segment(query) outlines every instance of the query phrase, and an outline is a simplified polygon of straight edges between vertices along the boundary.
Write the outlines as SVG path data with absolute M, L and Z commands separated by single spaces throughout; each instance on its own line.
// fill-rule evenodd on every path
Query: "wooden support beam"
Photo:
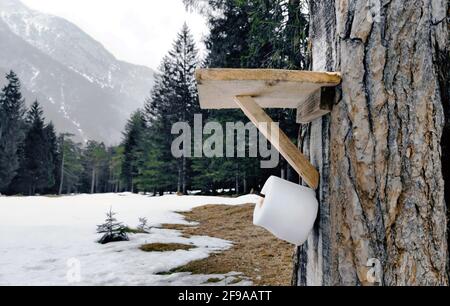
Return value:
M 331 112 L 334 103 L 336 91 L 334 87 L 322 87 L 309 96 L 297 109 L 297 123 L 305 124 L 313 121 Z
M 235 101 L 245 114 L 260 131 L 275 147 L 280 153 L 311 188 L 317 189 L 319 182 L 319 174 L 317 170 L 292 142 L 282 130 L 278 126 L 272 125 L 273 121 L 251 96 L 235 96 Z M 274 130 L 276 127 L 277 131 Z

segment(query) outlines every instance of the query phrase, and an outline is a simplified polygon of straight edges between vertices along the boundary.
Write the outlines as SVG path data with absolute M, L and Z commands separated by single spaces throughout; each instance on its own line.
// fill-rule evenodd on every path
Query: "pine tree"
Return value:
M 175 94 L 176 80 L 172 75 L 173 67 L 173 62 L 169 56 L 165 56 L 159 68 L 159 73 L 156 75 L 154 88 L 153 86 L 150 97 L 146 102 L 144 112 L 144 117 L 146 121 L 147 131 L 145 137 L 146 143 L 143 167 L 139 174 L 138 183 L 141 189 L 154 191 L 156 193 L 176 189 L 176 185 L 178 178 L 177 161 L 172 157 L 171 148 L 172 139 L 171 130 L 172 124 L 178 121 L 179 116 L 173 108 L 174 101 L 176 98 Z
M 173 171 L 174 160 L 171 154 L 171 145 L 174 137 L 171 133 L 172 125 L 177 122 L 193 123 L 194 114 L 199 112 L 199 107 L 194 73 L 198 63 L 198 53 L 192 36 L 188 27 L 184 24 L 173 45 L 172 49 L 163 60 L 156 83 L 152 91 L 152 95 L 145 108 L 145 117 L 150 130 L 149 134 L 152 152 L 147 153 L 146 167 L 141 177 L 141 184 L 149 184 L 153 182 L 150 176 L 154 175 L 159 163 L 163 161 L 165 172 Z M 191 170 L 190 161 L 186 155 L 176 160 L 177 190 L 185 194 L 190 183 L 189 179 Z M 159 187 L 164 188 L 165 183 L 175 181 L 166 174 Z
M 149 233 L 150 229 L 151 231 L 151 226 L 148 225 L 148 219 L 145 217 L 140 217 L 139 219 L 139 223 L 137 227 L 138 231 L 140 231 L 142 233 Z
M 84 161 L 84 170 L 85 186 L 88 187 L 91 194 L 95 193 L 99 193 L 105 190 L 102 183 L 109 178 L 105 179 L 105 175 L 104 170 L 108 168 L 108 154 L 105 144 L 94 141 L 88 141 L 83 157 Z
M 31 106 L 26 118 L 27 128 L 26 136 L 23 145 L 20 167 L 17 176 L 14 180 L 13 190 L 31 195 L 33 195 L 37 192 L 41 192 L 55 185 L 54 172 L 55 168 L 52 149 L 48 136 L 49 131 L 46 128 L 41 107 L 36 100 Z
M 125 226 L 121 222 L 117 222 L 117 219 L 113 216 L 117 215 L 110 208 L 110 211 L 106 213 L 107 218 L 105 219 L 105 223 L 97 226 L 97 233 L 104 234 L 98 242 L 101 244 L 106 244 L 111 242 L 128 241 L 129 239 L 127 233 L 127 227 Z
M 169 54 L 174 62 L 174 75 L 177 86 L 175 88 L 175 97 L 174 104 L 175 110 L 178 114 L 178 122 L 184 122 L 193 123 L 194 115 L 199 109 L 195 78 L 194 76 L 196 68 L 198 64 L 198 56 L 194 41 L 189 29 L 185 23 L 174 44 L 174 48 Z M 178 185 L 179 185 L 178 191 L 185 194 L 187 191 L 189 171 L 190 164 L 187 157 L 183 156 L 179 161 L 178 171 L 179 173 Z
M 306 7 L 308 3 L 304 0 L 210 0 L 205 1 L 199 0 L 184 0 L 185 6 L 195 8 L 207 18 L 210 33 L 205 42 L 208 50 L 208 56 L 205 64 L 209 67 L 225 68 L 238 68 L 251 67 L 256 68 L 265 67 L 291 69 L 308 69 L 308 64 L 305 56 L 306 52 L 309 23 Z
M 139 175 L 139 171 L 142 167 L 144 155 L 146 125 L 145 124 L 145 120 L 143 114 L 140 110 L 133 113 L 125 128 L 123 146 L 124 150 L 123 155 L 124 155 L 122 165 L 122 176 L 126 185 L 125 187 L 127 191 L 135 192 L 136 183 L 136 179 Z
M 243 61 L 246 55 L 249 51 L 249 45 L 248 43 L 251 26 L 249 20 L 249 16 L 248 1 L 224 0 L 209 0 L 208 3 L 209 8 L 205 10 L 209 25 L 210 33 L 205 42 L 208 54 L 205 64 L 209 67 L 214 68 L 240 68 L 244 66 Z M 184 0 L 188 4 L 194 4 L 196 0 Z
M 20 145 L 23 139 L 24 133 L 24 125 L 23 118 L 25 110 L 24 105 L 24 99 L 22 98 L 20 81 L 15 73 L 12 71 L 6 75 L 8 83 L 2 90 L 0 94 L 0 192 L 6 191 L 11 182 L 16 175 L 19 167 L 19 155 Z
M 58 176 L 58 194 L 62 194 L 65 190 L 67 194 L 79 191 L 81 178 L 83 173 L 84 169 L 82 161 L 82 150 L 81 145 L 76 143 L 70 138 L 74 136 L 73 134 L 62 134 L 58 137 L 59 147 Z
M 58 140 L 56 134 L 55 127 L 51 121 L 44 129 L 44 131 L 48 148 L 50 154 L 50 158 L 49 163 L 53 168 L 53 172 L 45 193 L 51 193 L 56 194 L 58 190 L 57 189 L 57 179 L 59 176 L 59 162 L 60 158 L 59 153 Z
M 150 191 L 161 194 L 165 191 L 170 191 L 177 190 L 177 185 L 178 175 L 177 171 L 178 167 L 178 162 L 172 156 L 170 148 L 170 137 L 167 135 L 158 133 L 162 128 L 156 126 L 160 122 L 155 122 L 151 129 L 149 129 L 146 142 L 146 146 L 144 160 L 139 171 L 139 175 L 136 180 L 136 182 L 140 190 Z
M 305 11 L 306 3 L 302 0 L 254 0 L 250 1 L 246 1 L 248 5 L 236 4 L 248 10 L 250 27 L 249 36 L 247 41 L 249 50 L 248 54 L 243 54 L 243 67 L 266 68 L 293 69 L 298 69 L 302 70 L 307 69 L 306 53 L 308 30 L 308 20 Z
M 111 148 L 111 157 L 109 167 L 110 175 L 109 182 L 111 186 L 111 191 L 114 192 L 118 192 L 122 190 L 123 183 L 122 176 L 122 168 L 124 157 L 124 148 L 123 146 L 119 146 L 117 147 Z

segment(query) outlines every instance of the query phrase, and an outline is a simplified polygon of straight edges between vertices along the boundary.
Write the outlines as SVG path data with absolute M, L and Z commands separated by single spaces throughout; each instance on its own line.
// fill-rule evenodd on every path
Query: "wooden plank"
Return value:
M 313 121 L 318 118 L 323 116 L 331 112 L 334 103 L 336 91 L 334 87 L 322 87 L 307 98 L 297 109 L 297 123 L 305 124 Z
M 227 109 L 238 108 L 234 100 L 234 96 L 252 96 L 259 105 L 263 108 L 297 108 L 315 92 L 323 87 L 332 87 L 338 85 L 341 81 L 340 73 L 283 70 L 265 69 L 201 69 L 196 71 L 196 76 L 201 107 L 205 109 Z
M 333 72 L 326 72 L 306 71 L 294 70 L 272 69 L 226 69 L 220 68 L 218 69 L 200 69 L 196 70 L 196 76 L 197 82 L 202 83 L 202 81 L 244 81 L 248 80 L 265 81 L 274 81 L 278 82 L 283 81 L 291 82 L 308 83 L 323 84 L 328 85 L 333 84 L 333 86 L 338 85 L 341 81 L 341 77 L 339 73 Z
M 252 97 L 246 96 L 236 96 L 235 101 L 237 104 L 251 121 L 257 126 L 260 131 L 272 144 L 312 189 L 317 189 L 319 182 L 319 173 L 309 161 L 290 140 L 282 130 L 277 127 L 278 133 L 278 139 L 276 135 L 277 134 L 272 125 L 273 121 L 257 103 Z M 265 123 L 267 124 L 260 125 L 260 123 Z

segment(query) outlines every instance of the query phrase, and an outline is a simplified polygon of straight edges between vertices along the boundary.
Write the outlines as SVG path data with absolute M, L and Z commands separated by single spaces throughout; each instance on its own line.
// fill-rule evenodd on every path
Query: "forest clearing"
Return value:
M 250 195 L 237 198 L 168 195 L 161 197 L 126 194 L 85 195 L 54 197 L 34 197 L 32 202 L 29 197 L 1 197 L 0 210 L 0 285 L 183 285 L 231 285 L 270 284 L 288 285 L 292 270 L 288 267 L 294 247 L 277 240 L 267 232 L 250 224 L 253 204 L 246 204 L 256 201 L 256 196 Z M 96 225 L 102 223 L 105 214 L 111 207 L 117 214 L 117 219 L 131 228 L 138 224 L 138 217 L 148 217 L 150 230 L 148 234 L 130 234 L 130 241 L 103 245 L 96 243 L 100 237 L 95 230 Z M 176 245 L 175 249 L 163 250 L 141 250 L 142 246 L 157 245 L 164 246 Z M 272 261 L 272 269 L 262 270 L 268 261 Z M 197 262 L 208 262 L 199 270 Z M 256 242 L 249 237 L 260 237 Z M 274 261 L 274 256 L 284 254 Z M 284 272 L 276 272 L 282 266 Z M 236 253 L 229 251 L 237 247 Z M 187 250 L 182 246 L 191 246 Z M 236 256 L 242 259 L 236 261 Z

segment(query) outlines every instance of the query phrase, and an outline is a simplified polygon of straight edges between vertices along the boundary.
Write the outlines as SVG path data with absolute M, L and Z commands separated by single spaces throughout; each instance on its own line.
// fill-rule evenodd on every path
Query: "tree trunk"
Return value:
M 286 166 L 287 170 L 286 169 L 287 176 L 287 180 L 292 181 L 293 179 L 292 167 L 289 165 Z
M 441 141 L 445 119 L 443 106 L 448 105 L 448 96 L 443 91 L 443 83 L 448 85 L 448 80 L 443 80 L 439 70 L 444 63 L 440 53 L 448 61 L 448 41 L 447 0 L 391 0 L 376 4 L 380 0 L 310 0 L 312 70 L 342 71 L 343 81 L 332 113 L 302 128 L 299 143 L 320 171 L 321 179 L 318 195 L 321 203 L 317 223 L 307 243 L 297 250 L 294 282 L 299 285 L 447 285 L 447 213 L 444 196 Z M 369 3 L 375 4 L 370 11 Z M 374 264 L 376 269 L 369 268 Z
M 243 193 L 246 194 L 248 193 L 247 180 L 247 176 L 245 171 L 244 170 L 243 179 Z
M 60 182 L 58 193 L 58 195 L 61 195 L 63 190 L 64 176 L 65 159 L 64 150 L 64 139 L 63 141 L 62 150 L 61 165 Z
M 182 190 L 182 165 L 181 167 L 179 163 L 178 168 L 178 178 L 177 187 L 177 191 L 179 194 Z
M 95 185 L 96 171 L 95 167 L 93 167 L 91 177 L 92 175 L 91 180 L 91 189 L 90 193 L 92 194 L 94 193 Z
M 238 195 L 239 195 L 239 176 L 238 171 L 236 171 L 235 178 L 235 194 Z
M 183 156 L 182 161 L 182 192 L 183 194 L 187 194 L 187 169 L 186 158 L 187 157 Z
M 447 221 L 450 217 L 450 211 L 449 207 L 450 203 L 450 52 L 447 41 L 447 49 L 439 49 L 436 51 L 438 55 L 437 61 L 440 65 L 439 78 L 442 99 L 444 108 L 445 122 L 442 140 L 442 168 L 445 184 L 445 200 L 447 204 L 447 214 L 448 216 Z M 449 246 L 450 246 L 450 228 L 448 223 L 447 237 Z M 447 11 L 447 18 L 450 18 L 450 4 L 448 4 Z M 447 23 L 447 28 L 450 28 L 450 23 Z M 447 34 L 450 35 L 450 29 Z

